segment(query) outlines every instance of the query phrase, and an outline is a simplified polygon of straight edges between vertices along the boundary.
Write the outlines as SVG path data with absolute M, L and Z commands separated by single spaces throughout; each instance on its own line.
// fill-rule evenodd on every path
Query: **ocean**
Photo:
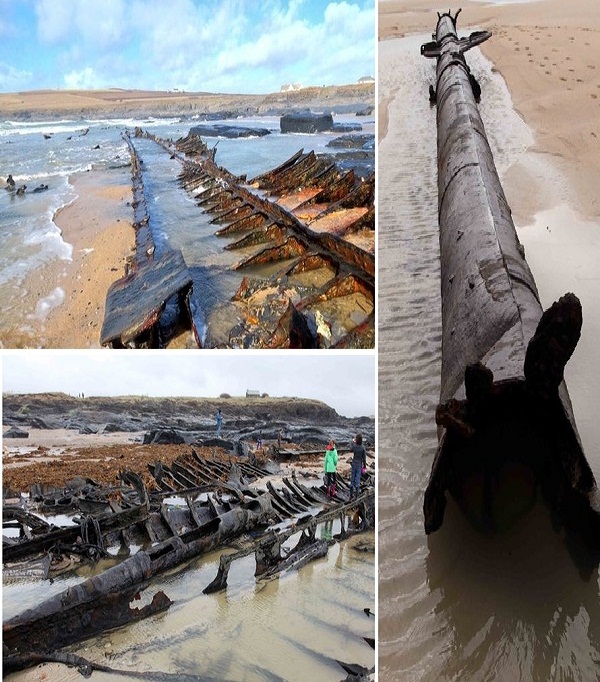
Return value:
M 52 260 L 70 261 L 72 257 L 72 246 L 64 240 L 53 219 L 58 211 L 76 200 L 77 194 L 69 179 L 73 174 L 94 171 L 103 184 L 130 185 L 129 152 L 121 134 L 126 130 L 132 132 L 136 126 L 165 139 L 176 139 L 186 135 L 197 120 L 176 118 L 144 119 L 29 121 L 0 121 L 0 186 L 11 174 L 17 187 L 25 185 L 27 189 L 22 196 L 6 191 L 0 191 L 0 231 L 4 238 L 0 259 L 0 345 L 8 332 L 17 329 L 30 336 L 51 308 L 64 302 L 64 293 L 59 286 L 48 300 L 40 301 L 34 314 L 24 311 L 23 304 L 27 283 L 38 268 Z M 175 180 L 181 166 L 155 144 L 146 140 L 135 140 L 141 156 L 148 161 L 149 174 L 145 181 L 148 201 L 156 218 L 155 241 L 159 244 L 169 243 L 182 250 L 198 290 L 202 290 L 205 308 L 196 313 L 207 318 L 220 303 L 228 299 L 240 284 L 241 276 L 228 270 L 240 258 L 223 251 L 223 242 L 213 235 L 216 229 Z M 270 129 L 271 134 L 261 137 L 234 139 L 204 138 L 210 147 L 217 145 L 216 162 L 236 174 L 246 174 L 248 178 L 275 167 L 302 148 L 320 153 L 332 153 L 337 150 L 325 146 L 340 133 L 323 133 L 308 135 L 279 133 L 279 117 L 266 116 L 213 122 Z M 375 133 L 373 117 L 358 118 L 352 115 L 335 116 L 336 123 L 361 123 L 364 132 Z M 48 185 L 44 191 L 34 191 Z
M 600 663 L 600 586 L 597 568 L 588 580 L 582 577 L 566 549 L 563 536 L 553 531 L 547 510 L 539 505 L 510 532 L 490 538 L 475 532 L 450 499 L 442 528 L 428 537 L 424 533 L 423 498 L 438 441 L 434 413 L 439 400 L 441 363 L 441 309 L 437 212 L 436 115 L 428 100 L 428 85 L 435 82 L 435 62 L 420 57 L 419 46 L 432 38 L 427 33 L 379 43 L 379 99 L 389 103 L 389 129 L 378 145 L 379 208 L 378 241 L 379 458 L 378 463 L 379 680 L 409 682 L 504 680 L 596 680 Z M 590 413 L 597 402 L 597 353 L 592 347 L 598 314 L 585 300 L 588 292 L 597 294 L 597 277 L 591 268 L 598 225 L 571 223 L 560 226 L 582 244 L 574 263 L 560 256 L 558 242 L 551 259 L 535 237 L 570 220 L 573 212 L 551 206 L 531 225 L 518 228 L 545 308 L 553 301 L 559 280 L 562 291 L 573 290 L 585 301 L 583 339 L 565 373 L 587 458 L 596 476 L 600 478 L 600 429 Z M 515 112 L 505 82 L 478 48 L 469 51 L 466 59 L 482 87 L 481 112 L 501 180 L 513 163 L 533 160 L 542 180 L 556 173 L 547 157 L 532 155 L 533 134 Z

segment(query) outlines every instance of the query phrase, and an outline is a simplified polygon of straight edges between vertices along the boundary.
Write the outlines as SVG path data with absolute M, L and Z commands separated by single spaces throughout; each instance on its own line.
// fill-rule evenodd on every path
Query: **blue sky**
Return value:
M 42 89 L 119 88 L 250 93 L 277 92 L 284 83 L 299 83 L 304 86 L 354 83 L 362 76 L 375 76 L 375 0 L 153 0 L 0 0 L 0 93 Z
M 88 352 L 29 350 L 4 353 L 2 365 L 2 391 L 18 393 L 62 392 L 75 396 L 82 392 L 87 396 L 128 395 L 217 397 L 222 393 L 243 396 L 248 388 L 275 397 L 297 397 L 321 400 L 345 416 L 374 416 L 376 397 L 376 362 L 373 353 L 336 353 L 329 351 L 309 354 L 286 351 L 282 353 L 259 351 L 246 353 L 241 351 L 166 352 L 100 351 Z

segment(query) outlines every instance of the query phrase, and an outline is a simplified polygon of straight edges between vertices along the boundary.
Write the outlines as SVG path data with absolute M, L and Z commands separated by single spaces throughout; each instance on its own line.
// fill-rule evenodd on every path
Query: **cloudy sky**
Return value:
M 82 392 L 87 396 L 112 395 L 185 396 L 217 397 L 222 393 L 238 396 L 245 395 L 246 389 L 256 390 L 274 397 L 300 397 L 318 399 L 333 407 L 340 415 L 349 416 L 375 416 L 375 359 L 373 354 L 353 353 L 334 354 L 329 352 L 307 355 L 288 351 L 282 354 L 260 352 L 250 353 L 234 352 L 169 353 L 102 351 L 98 352 L 22 351 L 4 353 L 2 368 L 3 391 L 19 393 L 62 392 L 76 396 Z
M 119 88 L 249 93 L 277 92 L 284 83 L 298 82 L 305 86 L 351 83 L 375 73 L 375 0 L 247 0 L 0 0 L 0 93 L 49 88 Z

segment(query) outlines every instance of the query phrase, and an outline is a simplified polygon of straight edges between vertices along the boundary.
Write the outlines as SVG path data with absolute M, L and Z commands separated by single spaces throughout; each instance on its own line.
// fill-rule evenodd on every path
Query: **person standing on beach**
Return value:
M 350 500 L 359 495 L 360 490 L 360 485 L 361 475 L 366 469 L 366 452 L 365 448 L 362 444 L 362 436 L 359 432 L 355 437 L 351 445 L 351 449 L 353 453 L 353 457 L 351 467 Z
M 216 416 L 217 431 L 216 432 L 217 438 L 220 438 L 221 434 L 222 422 L 222 417 L 221 408 L 218 408 Z
M 333 497 L 337 494 L 336 485 L 336 471 L 338 460 L 338 455 L 334 440 L 332 438 L 326 448 L 324 464 L 325 477 L 325 481 L 327 488 L 327 497 Z

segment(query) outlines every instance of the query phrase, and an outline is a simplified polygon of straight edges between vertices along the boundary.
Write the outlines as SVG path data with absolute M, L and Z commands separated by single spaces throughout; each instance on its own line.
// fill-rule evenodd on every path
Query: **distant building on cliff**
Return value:
M 371 76 L 366 76 L 359 78 L 357 82 L 360 84 L 366 83 L 370 84 L 375 83 L 375 78 Z
M 246 392 L 246 396 L 247 398 L 252 397 L 260 397 L 260 391 L 256 390 L 247 389 Z
M 281 92 L 286 92 L 297 91 L 302 89 L 302 85 L 299 83 L 288 83 L 283 85 L 282 85 L 280 89 Z

